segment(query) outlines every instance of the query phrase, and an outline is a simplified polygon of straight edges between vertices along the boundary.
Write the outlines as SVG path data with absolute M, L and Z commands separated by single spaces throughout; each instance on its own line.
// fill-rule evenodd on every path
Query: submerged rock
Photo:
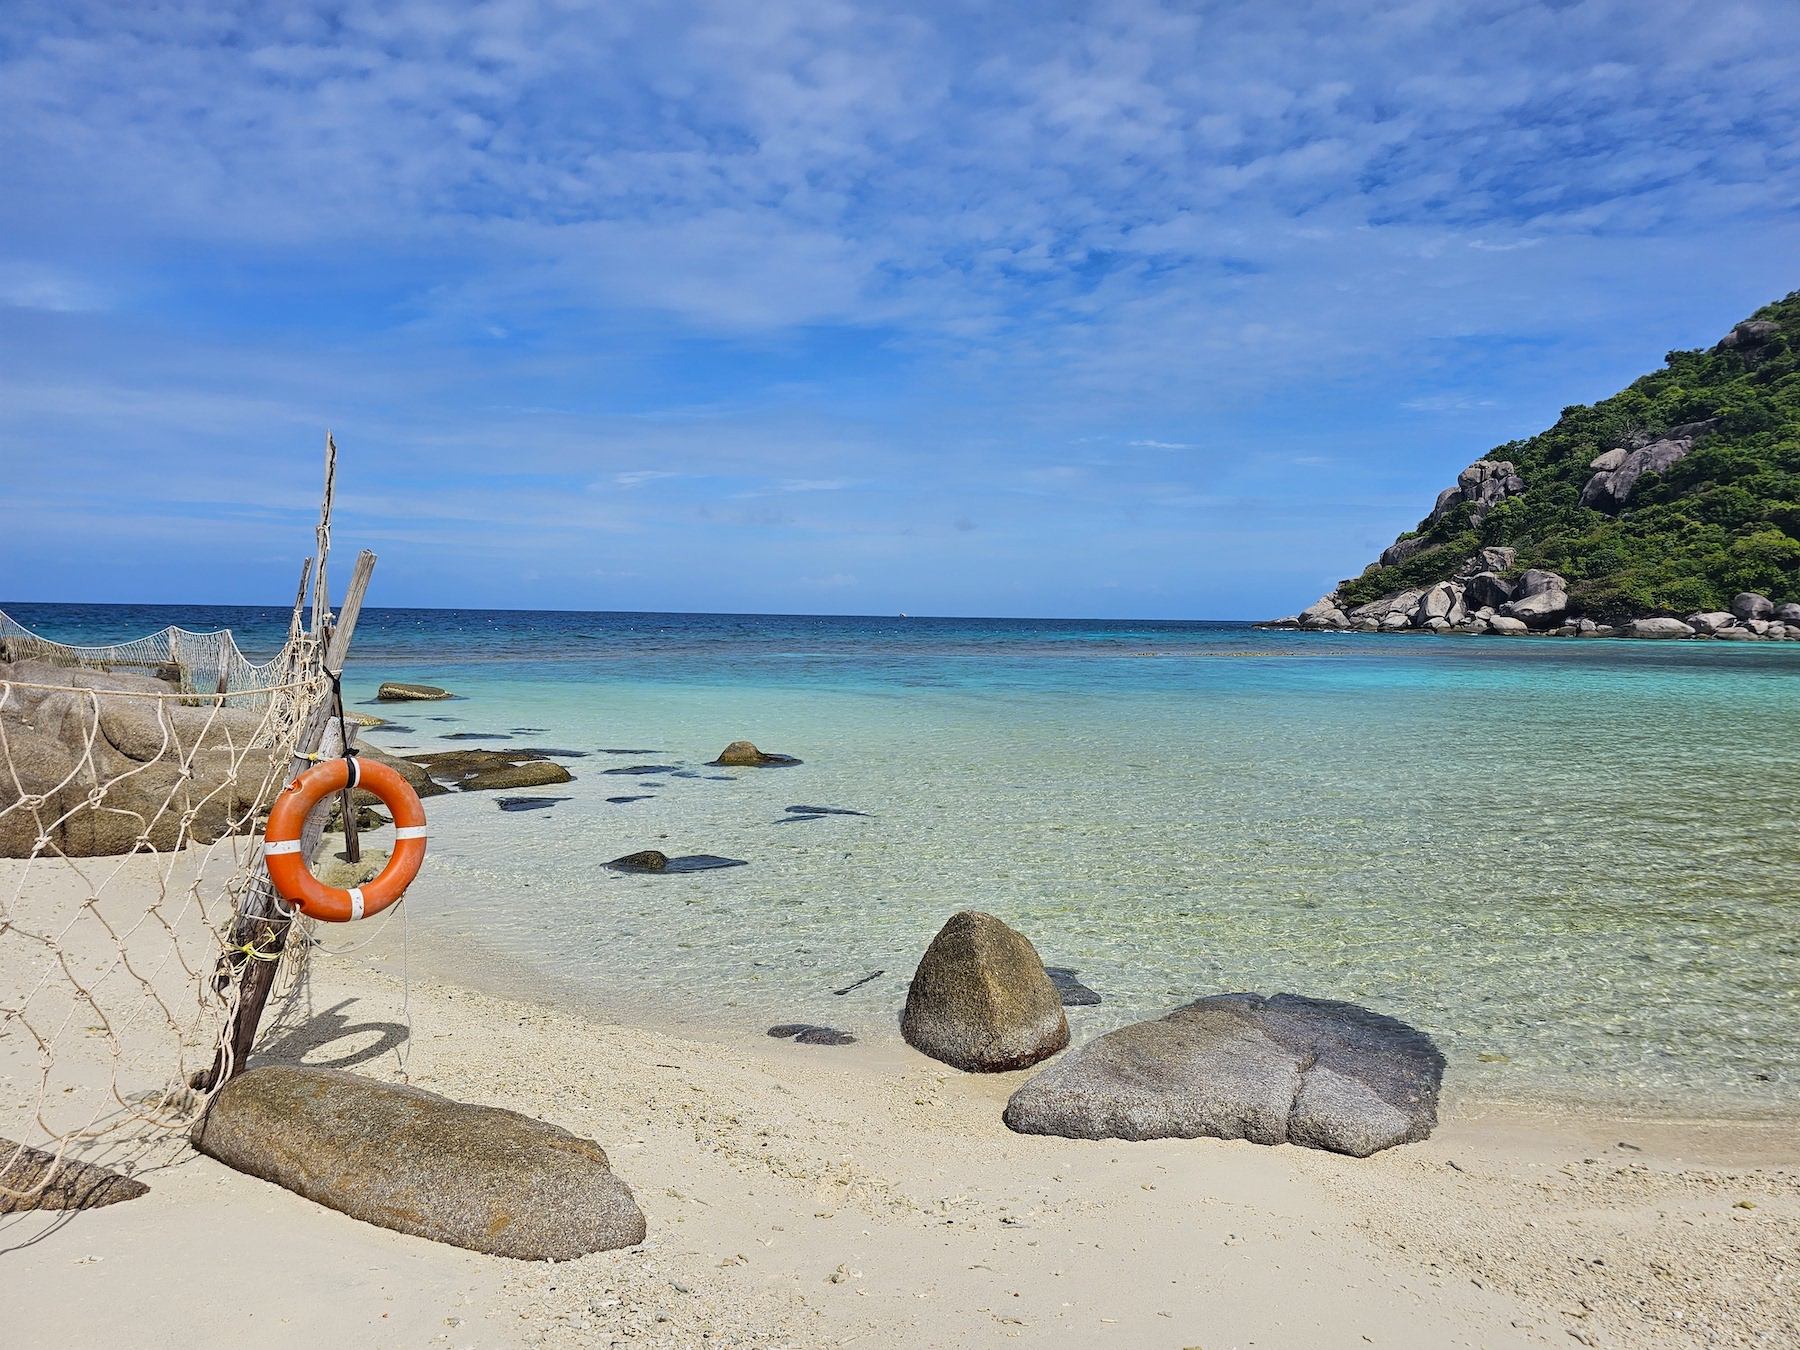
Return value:
M 141 1197 L 150 1190 L 144 1183 L 65 1155 L 59 1164 L 55 1154 L 0 1138 L 0 1214 L 42 1210 L 79 1210 L 96 1208 Z
M 550 808 L 559 803 L 573 799 L 565 797 L 540 797 L 505 797 L 497 799 L 498 808 L 504 812 L 523 812 Z
M 792 1039 L 801 1044 L 835 1046 L 855 1043 L 856 1037 L 852 1034 L 827 1027 L 802 1023 L 773 1026 L 766 1032 L 771 1038 Z
M 1062 1006 L 1096 1006 L 1102 1003 L 1102 996 L 1076 979 L 1078 973 L 1075 969 L 1063 967 L 1046 967 L 1046 974 L 1058 992 Z
M 750 741 L 735 741 L 726 747 L 715 760 L 708 763 L 715 766 L 740 767 L 779 767 L 801 764 L 801 760 L 791 756 L 762 752 Z
M 382 684 L 377 691 L 377 700 L 381 702 L 408 701 L 434 701 L 448 699 L 454 696 L 448 691 L 435 686 L 402 682 L 388 682 Z
M 746 861 L 706 854 L 671 857 L 651 848 L 616 859 L 604 865 L 615 870 L 652 873 L 687 873 L 748 865 Z
M 1289 1143 L 1362 1157 L 1389 1147 L 1426 1138 L 1434 1127 L 1444 1059 L 1429 1037 L 1399 1020 L 1347 1003 L 1296 996 L 1237 993 L 1204 998 L 1156 1021 L 1136 1023 L 1103 1035 L 1063 1062 L 1033 1077 L 1010 1099 L 1003 1119 L 1014 1131 L 1085 1139 L 1224 1138 L 1267 1144 Z
M 337 1070 L 283 1065 L 252 1068 L 226 1083 L 192 1133 L 193 1147 L 218 1161 L 368 1223 L 482 1252 L 525 1260 L 569 1260 L 589 1253 L 637 1245 L 646 1236 L 645 1222 L 628 1186 L 612 1172 L 602 1146 L 556 1126 L 503 1109 L 465 1104 L 414 1087 L 381 1083 Z
M 567 769 L 528 751 L 456 750 L 408 756 L 407 762 L 422 768 L 435 780 L 443 780 L 464 791 L 529 788 L 570 782 L 574 779 Z
M 1034 1064 L 1068 1046 L 1069 1033 L 1060 998 L 1031 942 L 992 915 L 965 910 L 950 919 L 931 942 L 911 982 L 902 1022 L 903 1038 L 922 1053 L 970 1072 L 1011 1071 Z

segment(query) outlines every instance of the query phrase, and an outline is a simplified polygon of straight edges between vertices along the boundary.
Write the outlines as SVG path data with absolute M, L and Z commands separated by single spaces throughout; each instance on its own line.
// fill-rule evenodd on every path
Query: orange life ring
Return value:
M 277 892 L 310 918 L 331 922 L 343 922 L 375 915 L 399 900 L 419 871 L 426 851 L 426 818 L 418 795 L 396 771 L 382 763 L 339 758 L 323 762 L 303 772 L 280 794 L 271 810 L 265 830 L 263 851 L 268 875 Z M 391 858 L 378 876 L 361 888 L 344 889 L 326 886 L 314 876 L 301 852 L 301 838 L 308 815 L 319 802 L 346 788 L 360 787 L 374 793 L 393 814 L 396 838 Z

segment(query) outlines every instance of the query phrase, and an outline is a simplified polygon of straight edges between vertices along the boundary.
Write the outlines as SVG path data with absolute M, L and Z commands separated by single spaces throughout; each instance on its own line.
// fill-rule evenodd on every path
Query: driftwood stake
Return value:
M 195 1076 L 191 1086 L 206 1092 L 228 1080 L 247 1062 L 293 920 L 278 907 L 273 888 L 259 863 L 242 897 L 229 944 L 239 973 L 239 998 L 211 1068 Z M 360 553 L 324 658 L 326 671 L 341 674 L 376 560 L 374 552 Z M 341 750 L 341 739 L 336 735 L 335 700 L 326 696 L 315 705 L 297 741 L 285 780 L 290 783 L 311 765 L 310 755 L 326 744 L 328 729 L 334 749 Z M 321 813 L 308 821 L 302 840 L 302 856 L 310 860 L 317 848 L 323 824 Z

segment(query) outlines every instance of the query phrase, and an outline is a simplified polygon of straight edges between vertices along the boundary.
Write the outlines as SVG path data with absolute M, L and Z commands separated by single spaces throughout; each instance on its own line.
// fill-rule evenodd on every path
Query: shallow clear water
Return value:
M 643 751 L 566 760 L 576 782 L 513 794 L 569 797 L 550 809 L 502 814 L 490 793 L 432 798 L 432 854 L 409 904 L 415 934 L 613 1010 L 643 1007 L 739 1027 L 805 1019 L 890 1036 L 912 967 L 937 926 L 959 907 L 989 909 L 1029 934 L 1048 963 L 1075 967 L 1106 1003 L 1070 1013 L 1077 1039 L 1220 989 L 1288 990 L 1359 1001 L 1425 1027 L 1450 1056 L 1452 1089 L 1477 1095 L 1552 1096 L 1664 1111 L 1791 1109 L 1800 1104 L 1800 848 L 1791 813 L 1800 788 L 1800 644 L 1662 644 L 1263 633 L 1235 625 L 380 611 L 364 613 L 348 689 L 361 701 L 384 679 L 425 680 L 455 689 L 458 701 L 380 708 L 413 731 L 373 737 L 390 748 L 482 745 L 445 734 L 503 733 L 489 744 Z M 115 641 L 170 621 L 232 623 L 247 649 L 279 641 L 280 613 L 4 605 L 19 620 L 64 640 Z M 746 859 L 749 866 L 683 875 L 623 876 L 599 864 L 645 847 Z M 738 737 L 805 760 L 795 769 L 721 770 L 703 764 Z M 792 804 L 868 812 L 792 821 Z M 604 772 L 640 764 L 679 765 L 687 776 Z M 886 974 L 844 997 L 830 992 L 879 968 Z

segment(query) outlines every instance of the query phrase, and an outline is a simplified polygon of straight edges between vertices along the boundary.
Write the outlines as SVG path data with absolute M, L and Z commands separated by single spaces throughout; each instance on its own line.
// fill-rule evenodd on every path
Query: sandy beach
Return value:
M 1800 1146 L 1790 1122 L 1590 1119 L 1528 1107 L 1455 1105 L 1431 1140 L 1359 1160 L 1303 1149 L 1211 1140 L 1091 1143 L 1010 1134 L 1000 1108 L 1026 1074 L 961 1075 L 894 1042 L 822 1048 L 775 1041 L 749 1027 L 738 1037 L 679 1036 L 471 990 L 424 973 L 416 946 L 402 982 L 397 928 L 352 957 L 316 957 L 307 994 L 271 1029 L 260 1059 L 341 1067 L 544 1118 L 601 1141 L 650 1221 L 643 1246 L 560 1264 L 527 1264 L 479 1255 L 364 1225 L 186 1150 L 178 1131 L 134 1152 L 148 1196 L 90 1212 L 0 1218 L 0 1273 L 10 1345 L 316 1345 L 490 1347 L 899 1346 L 1343 1347 L 1792 1345 L 1800 1341 Z M 9 1042 L 5 1072 L 23 1067 Z

